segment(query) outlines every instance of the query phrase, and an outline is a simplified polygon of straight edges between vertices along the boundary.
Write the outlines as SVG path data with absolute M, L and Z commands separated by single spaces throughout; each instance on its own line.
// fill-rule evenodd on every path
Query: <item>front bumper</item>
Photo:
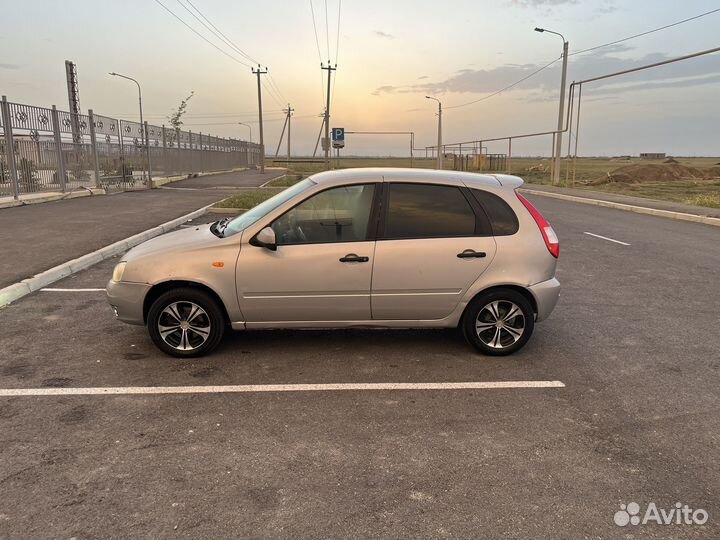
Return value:
M 143 308 L 144 299 L 151 285 L 141 283 L 115 282 L 111 280 L 107 283 L 106 290 L 107 298 L 109 303 L 114 310 L 118 320 L 129 324 L 144 325 Z
M 551 313 L 555 307 L 559 298 L 560 292 L 560 282 L 555 278 L 538 283 L 528 288 L 535 298 L 538 310 L 536 318 L 538 322 L 547 318 Z

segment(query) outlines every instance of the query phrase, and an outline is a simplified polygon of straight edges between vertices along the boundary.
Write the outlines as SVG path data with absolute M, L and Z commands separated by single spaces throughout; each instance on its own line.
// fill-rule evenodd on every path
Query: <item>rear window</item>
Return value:
M 470 189 L 472 194 L 485 211 L 489 218 L 494 236 L 501 236 L 512 235 L 517 232 L 519 227 L 517 217 L 511 207 L 503 200 L 498 196 L 489 192 L 475 189 Z

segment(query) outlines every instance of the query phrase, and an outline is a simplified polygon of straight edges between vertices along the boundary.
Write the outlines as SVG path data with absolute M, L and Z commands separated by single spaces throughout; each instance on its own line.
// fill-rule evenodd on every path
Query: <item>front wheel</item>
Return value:
M 199 357 L 211 352 L 220 342 L 224 334 L 225 324 L 223 313 L 216 300 L 203 291 L 191 288 L 177 288 L 162 294 L 152 305 L 148 313 L 147 326 L 150 336 L 157 347 L 167 354 L 181 358 Z
M 534 329 L 534 312 L 531 305 L 523 295 L 516 291 L 509 289 L 497 289 L 481 294 L 470 303 L 465 313 L 462 324 L 465 339 L 485 355 L 498 356 L 511 354 L 522 348 L 528 341 Z

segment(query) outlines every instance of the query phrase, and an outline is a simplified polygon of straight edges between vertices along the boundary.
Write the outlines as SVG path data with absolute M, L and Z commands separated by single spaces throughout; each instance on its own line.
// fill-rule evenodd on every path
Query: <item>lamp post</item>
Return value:
M 442 105 L 440 100 L 434 97 L 428 96 L 424 96 L 428 99 L 437 101 L 438 105 L 438 131 L 437 154 L 437 162 L 436 167 L 439 171 L 443 168 L 442 157 Z
M 245 123 L 239 122 L 238 121 L 238 125 L 242 125 L 248 127 L 250 132 L 250 140 L 251 144 L 253 142 L 252 137 L 252 129 L 250 125 Z
M 536 27 L 534 30 L 541 33 L 545 32 L 560 36 L 563 42 L 563 52 L 562 56 L 563 60 L 558 119 L 557 131 L 555 151 L 552 184 L 558 184 L 560 176 L 560 164 L 562 148 L 562 137 L 564 110 L 564 103 L 567 72 L 568 52 L 569 44 L 562 34 L 551 30 Z
M 148 164 L 148 168 L 149 170 L 149 148 L 148 139 L 143 118 L 142 101 L 141 88 L 139 82 L 135 79 L 112 71 L 109 75 L 119 77 L 133 82 L 137 85 L 138 91 L 139 110 L 140 114 L 141 138 L 141 144 L 145 147 L 147 156 Z M 150 171 L 148 170 L 148 176 L 150 175 Z M 124 170 L 123 173 L 124 176 Z

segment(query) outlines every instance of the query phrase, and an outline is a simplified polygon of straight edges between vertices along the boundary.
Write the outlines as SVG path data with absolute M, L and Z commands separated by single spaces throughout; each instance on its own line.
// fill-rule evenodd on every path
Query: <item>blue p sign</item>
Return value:
M 343 128 L 333 128 L 332 131 L 332 140 L 335 141 L 339 142 L 344 141 L 345 129 Z

